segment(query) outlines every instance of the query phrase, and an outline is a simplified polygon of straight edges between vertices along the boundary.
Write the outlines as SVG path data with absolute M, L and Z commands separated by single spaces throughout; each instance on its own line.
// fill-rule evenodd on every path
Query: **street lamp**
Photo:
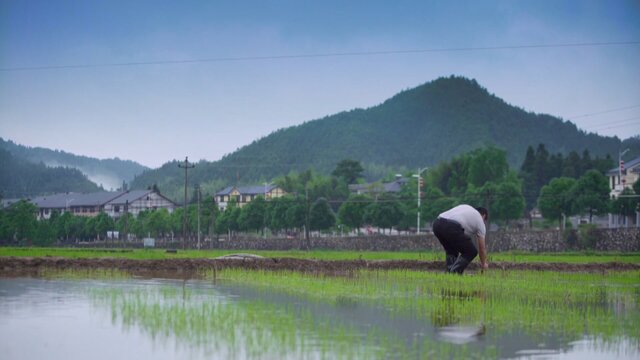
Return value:
M 263 219 L 263 238 L 267 239 L 266 238 L 266 226 L 267 218 L 266 220 L 267 210 L 267 191 L 268 193 L 267 187 L 273 184 L 273 183 L 264 182 L 264 195 L 265 205 Z
M 420 225 L 421 213 L 420 209 L 421 205 L 421 189 L 424 185 L 422 175 L 421 177 L 422 172 L 426 171 L 429 167 L 425 167 L 423 168 L 419 168 L 417 174 L 412 175 L 412 177 L 414 177 L 418 179 L 417 183 L 417 202 L 418 206 L 417 211 L 417 233 L 419 236 L 420 232 Z

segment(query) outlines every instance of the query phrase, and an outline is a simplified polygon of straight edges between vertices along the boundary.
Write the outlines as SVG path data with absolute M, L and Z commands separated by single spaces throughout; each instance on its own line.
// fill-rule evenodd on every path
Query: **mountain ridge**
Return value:
M 617 154 L 622 142 L 619 138 L 602 136 L 580 130 L 574 123 L 546 114 L 537 114 L 509 104 L 478 84 L 476 80 L 455 76 L 440 78 L 411 89 L 404 90 L 377 105 L 365 109 L 357 108 L 275 131 L 244 146 L 214 162 L 201 162 L 188 174 L 192 183 L 225 185 L 267 181 L 291 171 L 302 171 L 311 168 L 327 175 L 341 159 L 349 158 L 363 162 L 369 178 L 381 177 L 394 170 L 415 169 L 436 164 L 477 148 L 492 145 L 506 150 L 510 167 L 519 168 L 528 147 L 544 143 L 550 153 L 582 152 L 587 148 L 594 157 Z M 142 188 L 155 183 L 162 189 L 176 189 L 184 180 L 177 166 L 173 165 L 142 173 L 133 181 L 132 186 Z
M 22 159 L 34 164 L 42 163 L 50 168 L 63 167 L 73 168 L 79 170 L 92 182 L 107 189 L 116 189 L 121 187 L 123 182 L 130 182 L 136 176 L 149 168 L 130 160 L 123 160 L 118 158 L 100 159 L 71 153 L 60 150 L 56 150 L 40 147 L 32 147 L 18 144 L 12 141 L 0 138 L 0 147 L 8 151 L 18 159 Z

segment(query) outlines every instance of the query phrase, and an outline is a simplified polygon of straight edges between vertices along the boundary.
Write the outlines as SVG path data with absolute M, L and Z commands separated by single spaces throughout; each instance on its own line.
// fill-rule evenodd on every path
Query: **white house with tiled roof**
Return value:
M 160 208 L 166 208 L 171 212 L 177 206 L 173 202 L 162 195 L 151 190 L 137 190 L 133 191 L 123 191 L 84 193 L 61 193 L 37 197 L 29 200 L 32 203 L 38 208 L 38 219 L 49 219 L 53 211 L 59 211 L 60 213 L 69 212 L 75 215 L 82 216 L 96 216 L 101 212 L 105 212 L 112 217 L 117 218 L 125 211 L 126 204 L 129 212 L 136 216 L 142 210 L 150 210 Z
M 241 207 L 255 199 L 256 197 L 261 196 L 268 200 L 283 196 L 287 193 L 279 187 L 271 184 L 272 185 L 241 186 L 230 186 L 220 191 L 215 194 L 215 200 L 221 210 L 225 209 L 230 201 L 233 200 Z
M 141 211 L 165 208 L 171 213 L 174 211 L 177 205 L 172 201 L 161 194 L 152 190 L 131 190 L 105 204 L 104 211 L 113 218 L 118 218 L 126 213 L 129 213 L 136 217 Z
M 640 157 L 624 163 L 621 167 L 617 167 L 609 170 L 607 173 L 609 180 L 609 185 L 611 190 L 610 195 L 613 198 L 617 198 L 625 188 L 631 189 L 635 183 L 640 177 Z

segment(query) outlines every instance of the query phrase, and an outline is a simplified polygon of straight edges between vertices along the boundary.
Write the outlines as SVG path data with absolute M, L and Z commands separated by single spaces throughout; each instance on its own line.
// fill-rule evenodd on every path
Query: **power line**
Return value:
M 618 46 L 640 45 L 640 41 L 622 41 L 618 42 L 565 43 L 555 44 L 543 44 L 473 47 L 445 48 L 439 48 L 404 50 L 388 50 L 372 51 L 323 53 L 280 55 L 250 56 L 242 57 L 221 57 L 197 59 L 169 60 L 112 63 L 86 64 L 52 65 L 0 68 L 0 71 L 7 72 L 48 70 L 83 69 L 96 68 L 138 66 L 157 65 L 172 65 L 205 63 L 251 61 L 280 60 L 339 57 L 372 56 L 381 55 L 395 55 L 428 53 L 451 52 L 491 51 L 502 50 L 543 49 L 555 48 L 584 47 Z
M 567 120 L 571 120 L 579 118 L 587 117 L 608 113 L 625 110 L 640 107 L 640 103 L 639 105 L 635 105 L 617 108 L 605 110 L 597 112 L 589 113 L 581 115 L 569 117 Z
M 640 116 L 636 116 L 638 117 L 634 117 L 618 121 L 612 122 L 608 122 L 607 124 L 603 124 L 599 126 L 586 128 L 589 130 L 601 130 L 622 127 L 638 123 L 640 122 L 635 120 L 640 119 Z

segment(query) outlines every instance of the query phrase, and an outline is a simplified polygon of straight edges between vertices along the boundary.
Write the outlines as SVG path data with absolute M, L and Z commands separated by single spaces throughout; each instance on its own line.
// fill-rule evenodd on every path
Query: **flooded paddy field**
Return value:
M 600 269 L 589 272 L 565 272 L 542 270 L 498 270 L 464 276 L 412 269 L 377 269 L 355 268 L 347 271 L 327 272 L 251 269 L 222 265 L 214 268 L 199 267 L 183 279 L 168 279 L 159 274 L 146 273 L 141 276 L 114 268 L 97 270 L 81 267 L 66 269 L 38 267 L 27 272 L 0 272 L 0 351 L 3 359 L 102 359 L 125 358 L 154 359 L 415 359 L 419 358 L 638 359 L 640 353 L 640 269 Z

